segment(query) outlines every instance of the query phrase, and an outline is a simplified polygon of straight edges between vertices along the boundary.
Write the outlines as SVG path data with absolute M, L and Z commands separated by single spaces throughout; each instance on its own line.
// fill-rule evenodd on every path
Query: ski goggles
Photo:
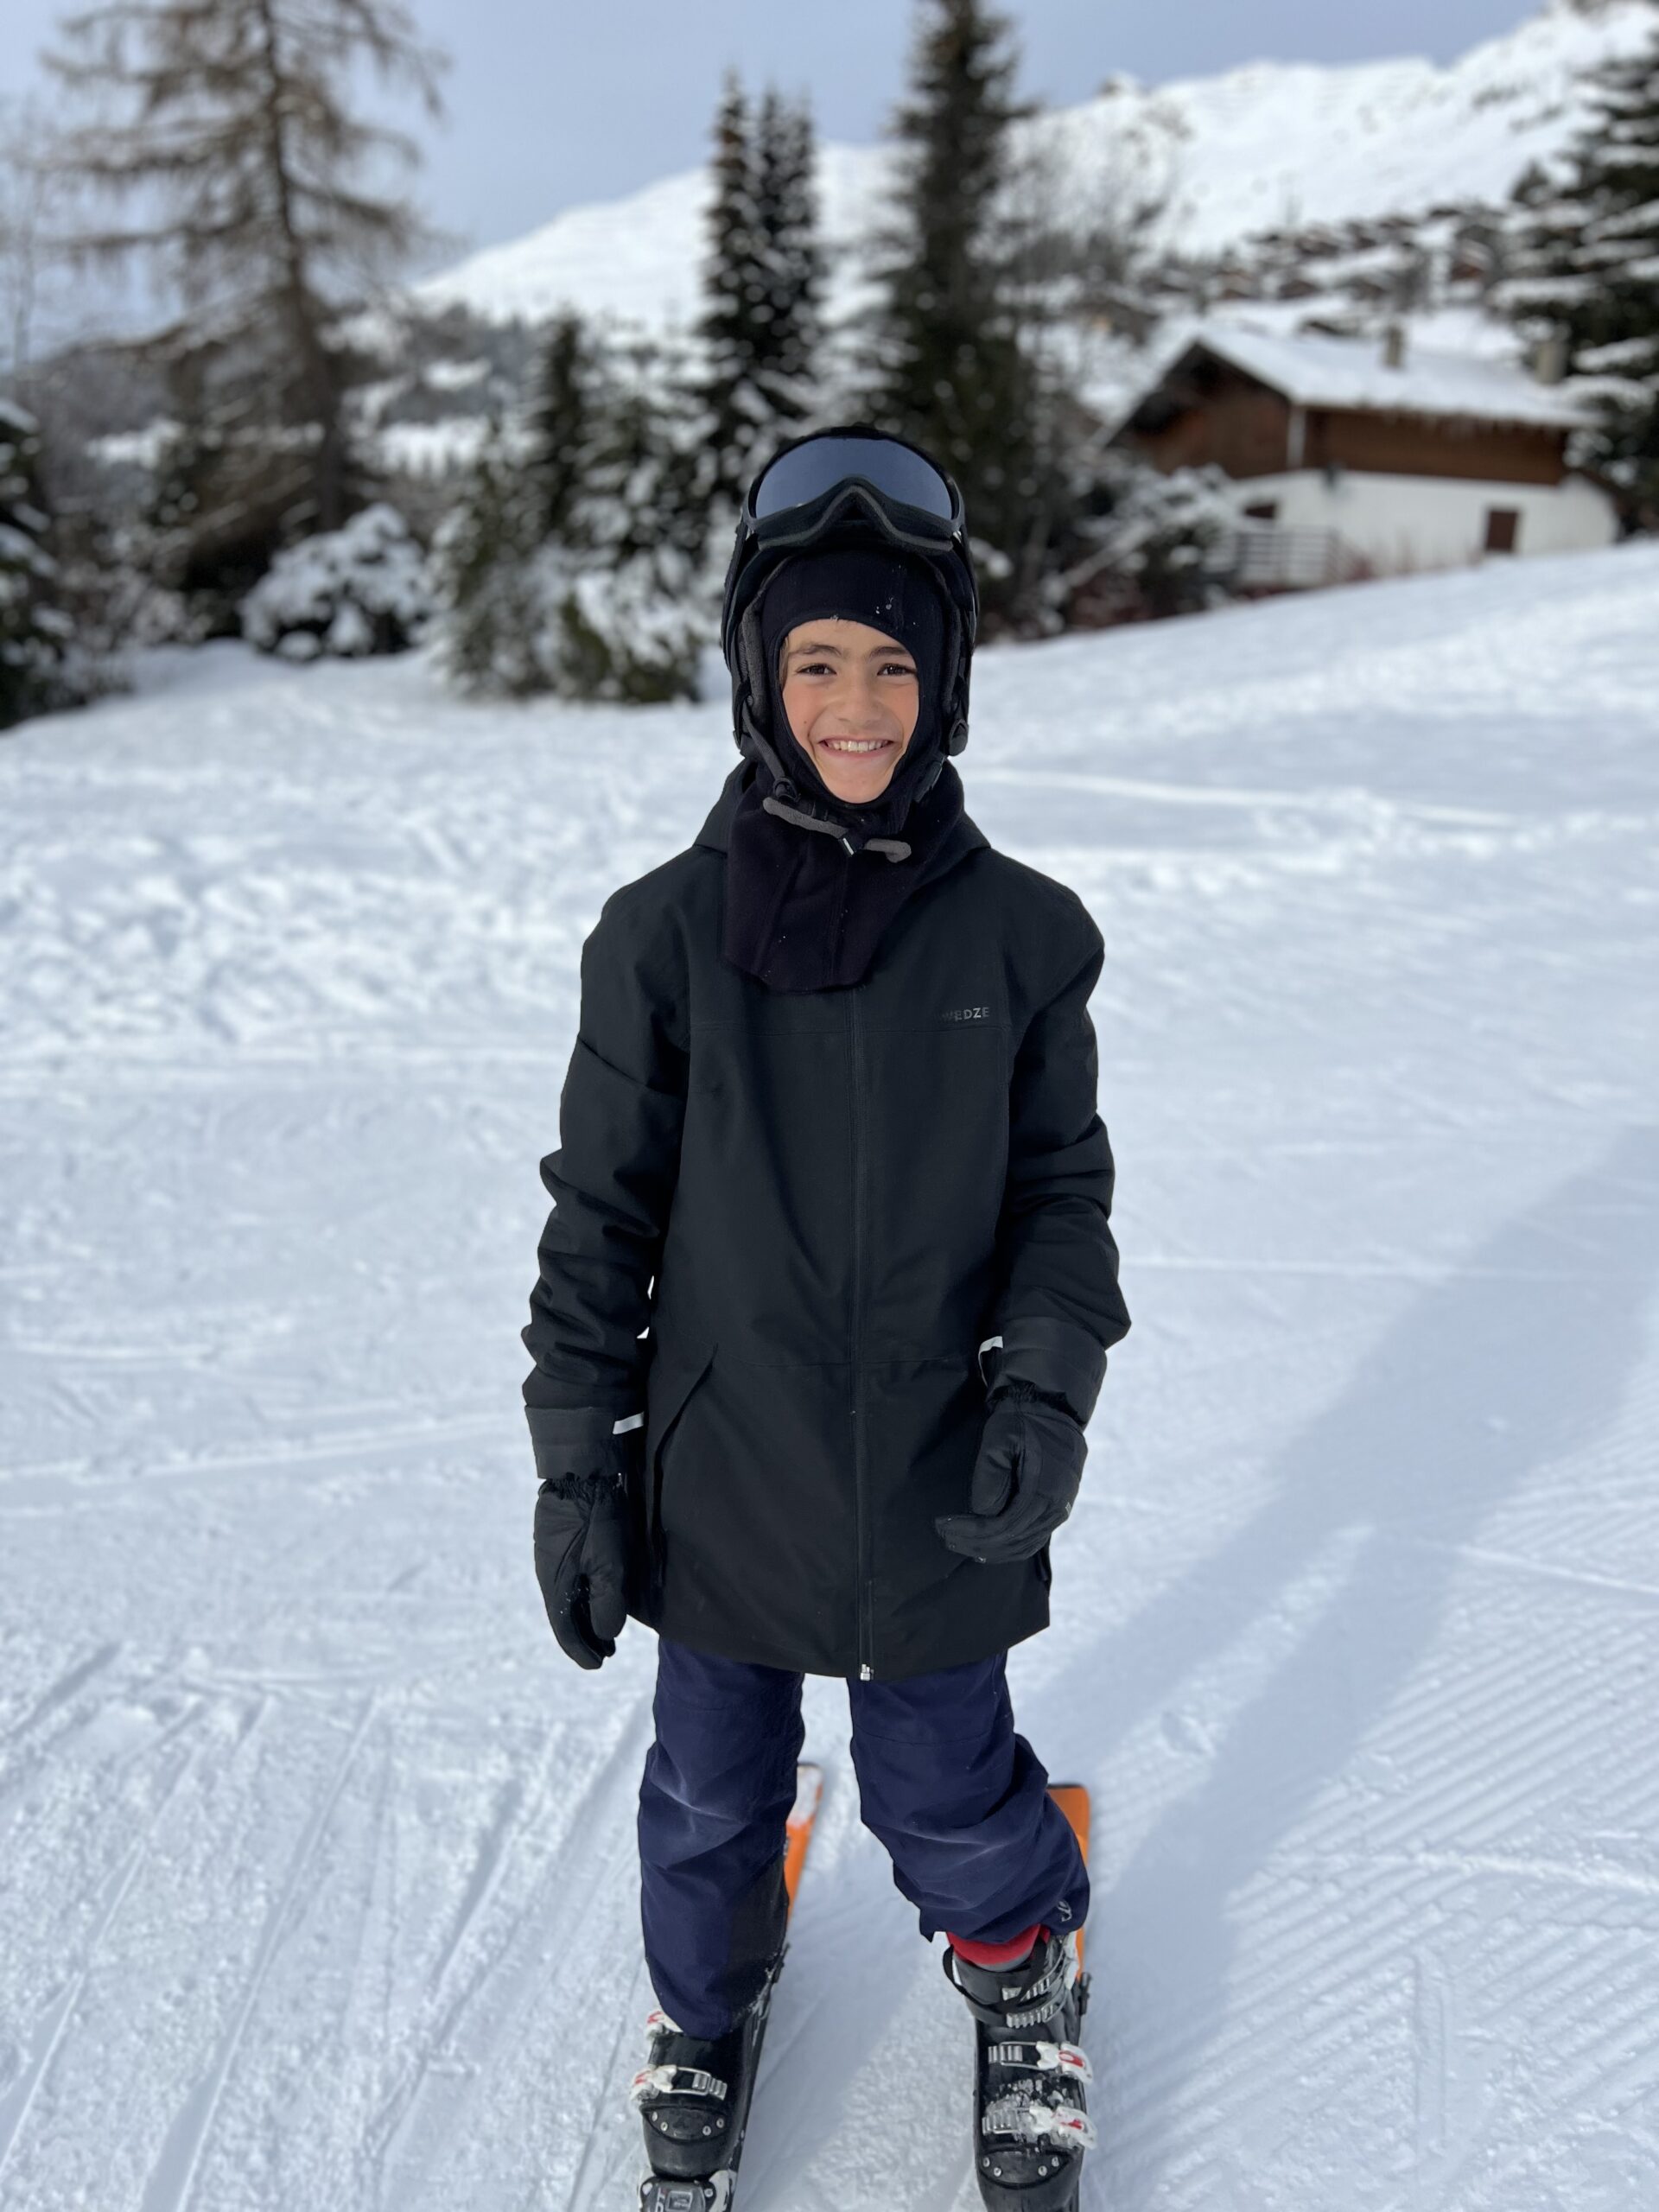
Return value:
M 868 424 L 856 423 L 808 435 L 779 451 L 750 484 L 739 521 L 726 576 L 720 641 L 728 667 L 734 665 L 736 635 L 760 583 L 781 557 L 836 536 L 849 522 L 873 531 L 889 543 L 922 554 L 934 565 L 961 621 L 965 648 L 971 651 L 978 624 L 978 599 L 962 495 L 951 478 L 919 449 Z
M 770 542 L 778 542 L 784 517 L 796 511 L 809 527 L 820 524 L 819 505 L 837 490 L 874 494 L 894 534 L 915 534 L 920 543 L 937 543 L 949 539 L 963 524 L 963 503 L 954 483 L 920 451 L 893 437 L 833 430 L 810 435 L 779 453 L 752 486 L 748 513 L 754 524 L 772 524 L 760 532 Z M 909 511 L 904 515 L 892 515 L 890 508 Z M 911 517 L 925 518 L 918 525 Z

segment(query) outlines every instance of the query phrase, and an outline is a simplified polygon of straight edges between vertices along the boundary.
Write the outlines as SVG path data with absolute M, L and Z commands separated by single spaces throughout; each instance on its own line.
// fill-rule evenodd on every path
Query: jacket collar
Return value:
M 732 768 L 693 843 L 724 852 L 728 849 L 730 824 L 753 764 L 743 758 Z M 964 810 L 958 817 L 933 858 L 928 872 L 930 879 L 942 874 L 976 849 L 988 846 L 989 841 Z

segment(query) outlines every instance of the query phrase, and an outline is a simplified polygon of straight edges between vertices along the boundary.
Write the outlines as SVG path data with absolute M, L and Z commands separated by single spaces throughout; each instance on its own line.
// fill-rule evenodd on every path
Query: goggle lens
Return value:
M 954 512 L 950 487 L 939 472 L 913 449 L 891 440 L 855 436 L 830 435 L 807 440 L 780 454 L 762 475 L 753 497 L 756 520 L 814 500 L 849 477 L 863 476 L 884 496 L 950 522 Z

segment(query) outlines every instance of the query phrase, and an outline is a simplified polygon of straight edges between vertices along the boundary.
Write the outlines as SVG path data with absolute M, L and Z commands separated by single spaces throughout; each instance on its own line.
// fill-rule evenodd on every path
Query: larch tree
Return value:
M 347 394 L 358 369 L 342 328 L 347 314 L 434 235 L 390 179 L 418 162 L 418 148 L 407 133 L 365 115 L 357 105 L 365 76 L 417 98 L 435 118 L 444 56 L 422 42 L 403 0 L 105 0 L 63 21 L 58 48 L 42 57 L 65 91 L 71 114 L 55 149 L 58 163 L 98 207 L 115 203 L 111 219 L 86 222 L 62 243 L 79 263 L 146 262 L 168 308 L 143 347 L 194 410 L 181 423 L 194 528 L 210 529 L 215 509 L 237 518 L 231 534 L 280 542 L 339 527 L 372 491 L 353 437 Z
M 32 366 L 35 330 L 48 271 L 46 245 L 61 188 L 48 154 L 52 135 L 40 99 L 0 98 L 0 374 L 15 391 L 22 389 Z

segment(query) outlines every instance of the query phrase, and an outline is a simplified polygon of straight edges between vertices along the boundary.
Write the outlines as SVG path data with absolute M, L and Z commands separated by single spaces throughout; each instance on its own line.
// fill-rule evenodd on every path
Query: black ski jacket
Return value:
M 989 1656 L 1048 1624 L 1048 1559 L 988 1567 L 944 1548 L 934 1516 L 966 1510 L 989 1382 L 1018 1378 L 1064 1396 L 1081 1422 L 1091 1415 L 1110 1347 L 1128 1330 L 1109 1217 L 1115 1164 L 1096 1105 L 1096 1047 L 1087 1003 L 1103 963 L 1102 935 L 1072 890 L 995 850 L 965 813 L 890 927 L 863 982 L 817 992 L 777 994 L 725 961 L 721 948 L 727 825 L 749 764 L 737 765 L 692 847 L 610 895 L 582 949 L 580 1029 L 560 1101 L 560 1146 L 540 1166 L 552 1206 L 524 1339 L 537 1364 L 523 1387 L 537 1465 L 549 1473 L 607 1446 L 613 1427 L 643 1408 L 643 1436 L 625 1451 L 635 1538 L 628 1611 L 670 1637 L 712 1654 L 817 1674 L 896 1678 Z

